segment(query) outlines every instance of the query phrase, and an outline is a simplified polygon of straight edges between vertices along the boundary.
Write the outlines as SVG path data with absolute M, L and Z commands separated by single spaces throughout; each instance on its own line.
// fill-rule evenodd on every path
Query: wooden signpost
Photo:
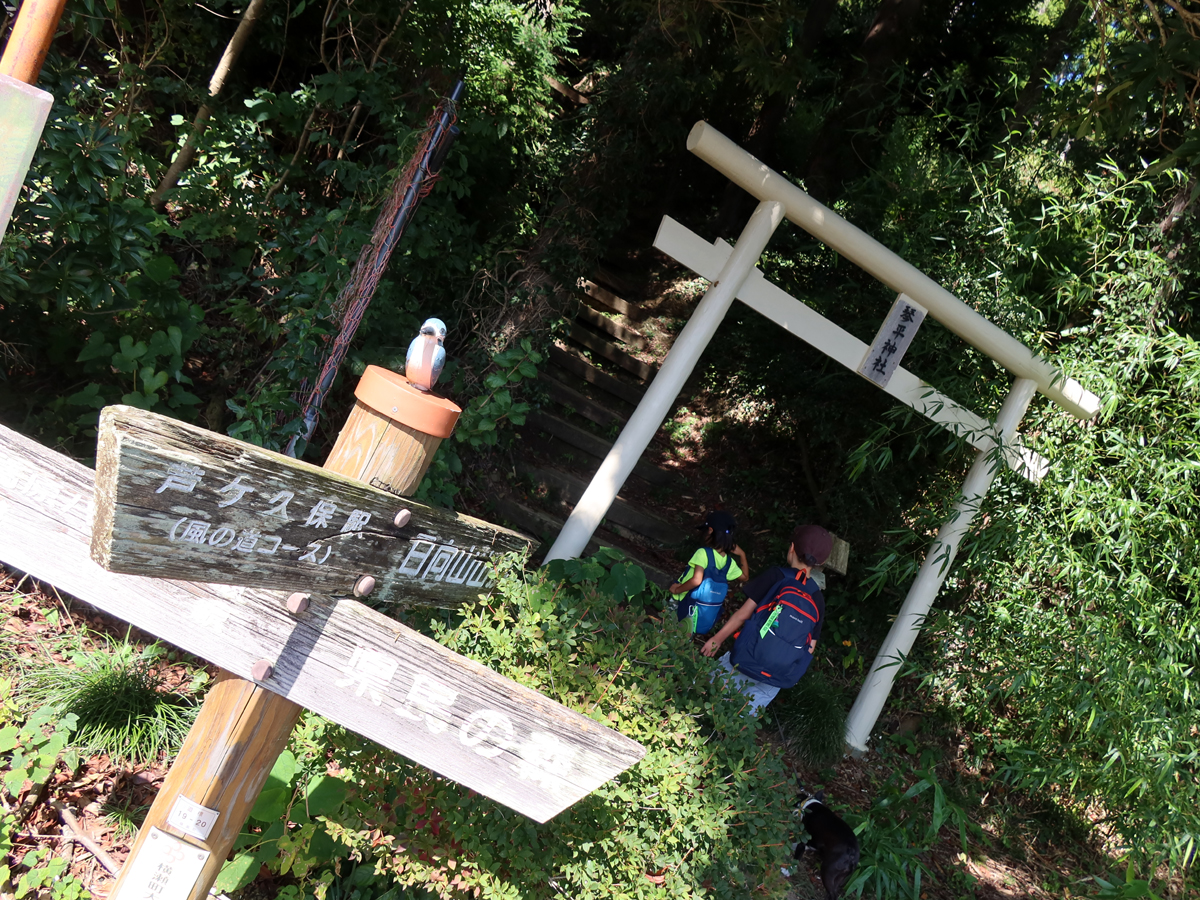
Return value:
M 376 603 L 416 602 L 455 608 L 478 595 L 488 579 L 490 559 L 504 552 L 529 550 L 529 541 L 517 533 L 473 518 L 433 508 L 300 461 L 152 413 L 128 407 L 107 407 L 101 415 L 96 470 L 97 509 L 92 541 L 92 557 L 110 571 L 315 593 L 370 595 Z
M 495 553 L 524 543 L 514 532 L 423 506 L 324 470 L 142 412 L 119 408 L 104 411 L 98 474 L 0 426 L 0 559 L 227 670 L 217 679 L 149 814 L 110 900 L 131 900 L 157 884 L 155 896 L 197 900 L 207 894 L 299 713 L 306 707 L 538 821 L 547 820 L 644 756 L 641 745 L 459 655 L 347 596 L 366 576 L 378 580 L 375 595 L 395 601 L 449 603 L 486 592 L 474 563 Z M 173 573 L 220 580 L 245 579 L 286 589 L 268 590 L 120 574 L 97 565 L 93 554 L 115 568 Z M 408 386 L 399 384 L 372 408 L 400 425 L 421 419 L 406 414 Z M 432 439 L 408 468 L 423 470 L 438 442 Z M 284 518 L 267 516 L 283 502 L 278 493 L 292 493 Z M 346 453 L 361 462 L 376 451 Z

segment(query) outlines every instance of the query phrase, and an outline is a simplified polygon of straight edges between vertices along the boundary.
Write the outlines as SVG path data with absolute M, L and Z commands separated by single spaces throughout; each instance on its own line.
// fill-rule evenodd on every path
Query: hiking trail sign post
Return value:
M 347 595 L 453 607 L 486 591 L 494 555 L 529 546 L 518 533 L 421 504 L 346 476 L 140 410 L 114 406 L 103 411 L 96 473 L 0 426 L 0 559 L 225 669 L 211 691 L 156 800 L 110 897 L 115 900 L 146 896 L 195 900 L 207 894 L 301 710 L 308 708 L 538 821 L 545 821 L 641 759 L 641 745 L 444 647 Z M 367 370 L 350 420 L 334 453 L 357 475 L 400 461 L 410 483 L 419 480 L 438 442 L 403 420 L 449 435 L 457 410 L 420 418 L 438 398 L 422 397 L 393 372 Z M 393 465 L 386 483 L 400 483 L 403 474 Z M 383 406 L 389 426 L 373 428 Z

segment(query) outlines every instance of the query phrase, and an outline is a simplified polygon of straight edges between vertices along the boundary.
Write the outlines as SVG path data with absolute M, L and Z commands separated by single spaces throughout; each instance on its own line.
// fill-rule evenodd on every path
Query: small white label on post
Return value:
M 219 815 L 218 811 L 204 807 L 181 795 L 176 798 L 167 820 L 168 824 L 191 836 L 203 841 L 207 839 Z
M 881 387 L 885 387 L 902 360 L 927 312 L 924 308 L 903 294 L 900 294 L 859 367 L 857 372 Z
M 190 895 L 211 853 L 152 826 L 146 839 L 135 856 L 126 862 L 125 876 L 119 891 L 110 895 L 109 900 L 172 900 Z

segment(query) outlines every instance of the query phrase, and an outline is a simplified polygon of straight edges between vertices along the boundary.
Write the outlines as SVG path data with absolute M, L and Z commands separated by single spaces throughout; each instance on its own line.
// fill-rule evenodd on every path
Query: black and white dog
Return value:
M 799 860 L 808 848 L 814 849 L 821 857 L 820 875 L 826 890 L 828 900 L 837 900 L 843 887 L 858 864 L 860 857 L 859 842 L 852 828 L 825 805 L 822 791 L 803 801 L 801 808 L 802 823 L 810 837 L 808 841 L 796 845 L 793 856 Z

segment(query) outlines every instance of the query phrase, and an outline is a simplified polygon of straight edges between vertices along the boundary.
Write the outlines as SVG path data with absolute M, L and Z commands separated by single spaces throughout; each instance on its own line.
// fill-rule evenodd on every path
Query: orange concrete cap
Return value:
M 450 436 L 462 409 L 449 400 L 414 388 L 405 376 L 375 365 L 369 365 L 355 390 L 356 398 L 375 411 L 402 424 L 433 437 L 445 438 Z

